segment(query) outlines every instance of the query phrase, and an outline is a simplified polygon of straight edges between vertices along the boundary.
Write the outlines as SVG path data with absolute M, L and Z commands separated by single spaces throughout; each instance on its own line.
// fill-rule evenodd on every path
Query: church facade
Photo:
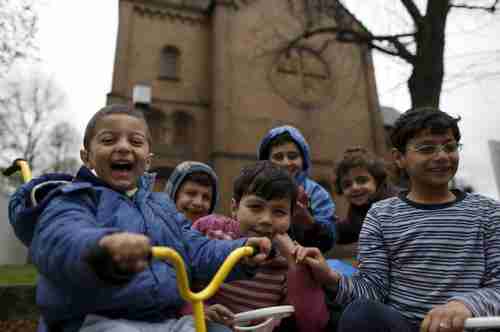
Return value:
M 341 25 L 364 32 L 362 27 L 350 13 L 334 0 L 119 0 L 119 22 L 112 89 L 108 96 L 108 103 L 131 102 L 134 87 L 141 85 L 151 88 L 151 102 L 145 113 L 152 130 L 154 159 L 153 168 L 158 174 L 157 190 L 161 190 L 172 168 L 183 160 L 196 160 L 206 162 L 214 167 L 221 181 L 221 211 L 228 211 L 231 195 L 231 183 L 243 165 L 255 160 L 258 143 L 268 130 L 278 125 L 289 124 L 300 129 L 311 146 L 313 161 L 313 178 L 326 186 L 330 181 L 333 163 L 347 147 L 355 145 L 363 146 L 376 153 L 383 154 L 385 147 L 384 135 L 375 82 L 371 52 L 366 46 L 337 41 L 327 34 L 306 38 L 297 38 L 310 27 Z

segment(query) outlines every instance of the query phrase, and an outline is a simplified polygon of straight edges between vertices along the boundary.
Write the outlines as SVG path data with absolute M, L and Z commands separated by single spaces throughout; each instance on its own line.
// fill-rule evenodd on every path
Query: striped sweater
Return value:
M 260 268 L 254 277 L 249 280 L 239 280 L 228 283 L 223 283 L 218 291 L 210 301 L 212 303 L 219 303 L 225 305 L 233 312 L 237 313 L 262 308 L 284 304 L 286 297 L 286 278 L 288 270 L 286 266 L 279 266 L 275 267 Z
M 419 323 L 432 307 L 446 303 L 451 300 L 461 300 L 475 316 L 500 315 L 500 203 L 477 194 L 466 194 L 454 190 L 457 199 L 453 203 L 430 205 L 417 204 L 406 199 L 406 193 L 374 204 L 368 213 L 361 230 L 359 247 L 360 271 L 350 279 L 345 277 L 341 279 L 335 299 L 337 303 L 346 304 L 357 298 L 366 298 L 380 301 L 392 307 L 414 323 Z

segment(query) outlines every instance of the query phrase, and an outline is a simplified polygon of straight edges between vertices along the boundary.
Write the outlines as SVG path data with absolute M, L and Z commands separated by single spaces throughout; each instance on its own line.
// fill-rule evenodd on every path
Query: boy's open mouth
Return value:
M 450 170 L 452 168 L 448 167 L 434 167 L 436 168 L 431 168 L 430 171 L 433 172 L 446 172 Z
M 351 195 L 348 197 L 352 200 L 364 200 L 369 198 L 369 194 L 367 193 L 360 193 L 362 194 L 357 194 Z
M 444 176 L 453 171 L 451 167 L 435 167 L 428 169 L 428 171 L 431 175 L 432 174 L 439 176 Z
M 196 219 L 202 217 L 208 213 L 203 210 L 196 209 L 190 209 L 188 208 L 183 210 L 185 214 L 195 218 Z
M 206 212 L 202 209 L 192 208 L 188 208 L 184 210 L 187 210 L 185 211 L 194 215 L 204 214 L 202 213 Z
M 271 239 L 273 235 L 272 232 L 261 231 L 254 229 L 253 229 L 249 231 L 254 234 L 253 235 L 253 236 L 260 237 L 266 237 L 270 239 Z
M 112 162 L 111 165 L 111 171 L 117 175 L 121 175 L 128 174 L 133 168 L 133 163 L 131 162 Z

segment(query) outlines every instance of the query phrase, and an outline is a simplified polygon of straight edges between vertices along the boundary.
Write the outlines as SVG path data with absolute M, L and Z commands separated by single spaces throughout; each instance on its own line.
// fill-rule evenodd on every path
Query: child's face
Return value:
M 82 149 L 81 154 L 82 160 L 87 167 L 94 170 L 98 176 L 115 190 L 123 192 L 136 188 L 138 180 L 149 166 L 151 160 L 150 147 L 147 138 L 147 128 L 145 122 L 141 119 L 125 114 L 110 114 L 100 119 L 95 127 L 94 134 L 90 142 L 88 151 Z
M 349 202 L 351 204 L 359 206 L 369 203 L 370 200 L 374 195 L 377 189 L 376 179 L 364 168 L 360 167 L 356 167 L 349 170 L 342 178 L 340 182 L 341 187 L 345 197 Z
M 284 144 L 272 147 L 270 153 L 270 161 L 274 163 L 287 169 L 291 176 L 294 177 L 303 170 L 303 159 L 300 151 L 296 144 L 292 142 L 289 142 Z
M 428 128 L 420 132 L 407 143 L 406 150 L 404 154 L 394 150 L 395 160 L 399 167 L 404 169 L 410 178 L 411 188 L 420 189 L 447 189 L 449 181 L 453 178 L 457 170 L 459 161 L 459 155 L 456 141 L 450 128 L 444 134 L 432 134 Z
M 241 235 L 245 237 L 259 237 L 264 236 L 271 239 L 276 234 L 286 233 L 290 227 L 291 207 L 291 203 L 289 198 L 265 200 L 255 195 L 244 195 L 238 204 L 233 199 L 232 208 L 233 218 L 239 222 Z
M 181 186 L 177 192 L 176 197 L 176 206 L 177 210 L 185 215 L 187 219 L 193 222 L 202 217 L 208 215 L 211 205 L 213 197 L 212 196 L 212 188 L 209 186 L 204 186 L 192 181 L 186 180 Z

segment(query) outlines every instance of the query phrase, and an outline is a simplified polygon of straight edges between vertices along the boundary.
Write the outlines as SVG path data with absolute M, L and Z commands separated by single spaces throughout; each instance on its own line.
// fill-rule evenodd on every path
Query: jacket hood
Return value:
M 289 125 L 284 126 L 276 127 L 270 130 L 262 140 L 257 151 L 259 160 L 268 160 L 270 153 L 270 143 L 277 137 L 287 132 L 292 138 L 299 148 L 302 154 L 303 162 L 303 171 L 299 173 L 296 177 L 297 183 L 302 183 L 305 178 L 309 175 L 311 168 L 311 164 L 310 149 L 308 144 L 304 137 L 298 129 L 294 127 Z
M 71 183 L 73 176 L 68 174 L 55 173 L 51 173 L 34 178 L 17 189 L 11 196 L 9 202 L 9 221 L 12 226 L 17 237 L 22 241 L 25 246 L 29 247 L 33 238 L 36 221 L 50 201 L 56 192 L 58 188 L 65 184 Z
M 171 199 L 174 203 L 177 192 L 187 176 L 191 174 L 196 172 L 200 172 L 208 174 L 212 180 L 212 197 L 213 197 L 209 211 L 209 214 L 214 211 L 218 201 L 218 195 L 219 191 L 218 186 L 218 179 L 216 174 L 212 168 L 206 164 L 200 162 L 192 161 L 187 161 L 179 164 L 174 170 L 170 176 L 165 186 L 164 191 Z

